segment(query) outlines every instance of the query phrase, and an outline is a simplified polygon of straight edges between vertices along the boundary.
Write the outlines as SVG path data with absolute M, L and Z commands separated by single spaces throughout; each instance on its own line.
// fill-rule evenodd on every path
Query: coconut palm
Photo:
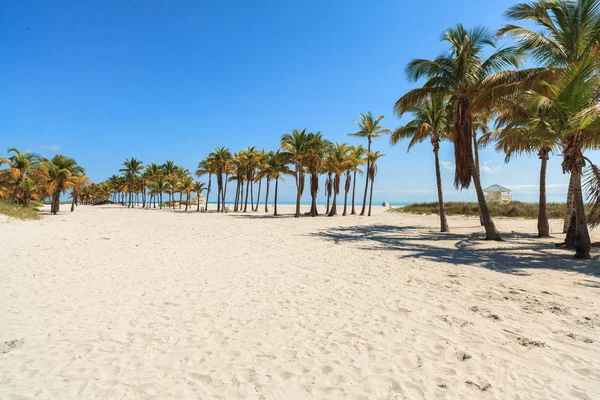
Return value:
M 581 179 L 584 166 L 589 163 L 583 155 L 584 150 L 598 147 L 597 135 L 591 132 L 597 111 L 598 75 L 599 65 L 597 56 L 600 45 L 600 0 L 578 0 L 576 1 L 540 1 L 516 4 L 506 12 L 506 16 L 512 20 L 532 23 L 538 31 L 526 27 L 510 24 L 500 30 L 499 34 L 516 38 L 519 46 L 543 66 L 540 82 L 536 82 L 531 94 L 532 102 L 536 102 L 554 118 L 553 128 L 560 132 L 559 144 L 563 155 L 563 170 L 571 175 L 571 196 L 574 206 L 570 225 L 567 234 L 567 245 L 574 244 L 577 258 L 589 258 L 591 244 L 587 227 L 581 187 Z
M 214 171 L 213 163 L 213 159 L 208 156 L 206 158 L 199 162 L 195 175 L 196 174 L 197 177 L 201 177 L 206 174 L 208 174 L 208 185 L 206 190 L 207 194 L 206 199 L 206 203 L 203 211 L 208 211 L 208 202 L 212 184 L 212 175 Z
M 194 191 L 194 182 L 193 178 L 189 176 L 185 176 L 181 182 L 180 185 L 180 191 L 186 194 L 185 208 L 183 212 L 187 212 L 189 206 L 190 198 L 191 193 Z
M 219 147 L 209 154 L 209 158 L 211 159 L 217 179 L 218 193 L 217 211 L 225 212 L 225 203 L 226 189 L 227 175 L 232 172 L 233 157 L 231 151 L 226 147 Z
M 55 155 L 47 164 L 49 177 L 48 182 L 48 190 L 52 197 L 51 210 L 51 214 L 57 214 L 60 209 L 60 197 L 66 190 L 74 188 L 87 180 L 85 176 L 85 170 L 77 164 L 77 162 L 72 158 L 67 157 L 63 155 Z
M 124 168 L 120 169 L 120 172 L 127 174 L 128 182 L 129 197 L 128 204 L 128 208 L 134 206 L 134 197 L 133 197 L 135 190 L 134 185 L 135 177 L 142 172 L 144 167 L 142 161 L 138 160 L 133 157 L 125 160 L 123 164 Z
M 445 32 L 442 39 L 450 45 L 449 49 L 433 60 L 419 59 L 411 60 L 406 69 L 408 78 L 412 81 L 416 81 L 422 77 L 428 78 L 424 86 L 409 91 L 395 103 L 395 112 L 404 113 L 425 102 L 430 95 L 443 96 L 451 103 L 453 118 L 453 134 L 456 165 L 455 172 L 455 187 L 460 188 L 469 188 L 472 179 L 476 190 L 480 211 L 488 240 L 502 240 L 491 218 L 480 182 L 478 171 L 473 154 L 474 116 L 483 111 L 493 109 L 503 103 L 505 96 L 510 95 L 517 91 L 518 85 L 531 72 L 527 71 L 506 71 L 507 67 L 518 67 L 519 63 L 516 49 L 512 47 L 504 47 L 495 51 L 496 42 L 494 35 L 484 28 L 480 27 L 468 30 L 459 24 Z M 495 50 L 489 57 L 485 58 L 483 54 L 488 47 Z
M 183 167 L 179 166 L 175 169 L 174 174 L 180 183 L 178 187 L 179 192 L 180 196 L 179 201 L 179 209 L 183 208 L 182 207 L 182 203 L 184 190 L 181 184 L 185 181 L 190 182 L 186 180 L 190 175 L 190 171 Z
M 7 158 L 0 158 L 0 165 L 4 164 L 8 165 L 6 169 L 0 170 L 0 176 L 7 182 L 13 182 L 13 187 L 9 197 L 9 204 L 16 202 L 23 179 L 31 172 L 42 165 L 45 160 L 38 154 L 30 152 L 26 152 L 22 153 L 15 148 L 8 148 L 8 154 L 14 153 Z
M 354 160 L 352 168 L 353 175 L 351 209 L 351 215 L 356 215 L 355 204 L 356 183 L 357 181 L 356 177 L 357 173 L 362 173 L 359 167 L 366 162 L 366 150 L 363 146 L 359 144 L 351 147 L 352 152 Z
M 360 121 L 352 121 L 357 124 L 360 129 L 359 131 L 349 134 L 350 136 L 366 138 L 368 142 L 367 151 L 368 155 L 371 151 L 371 144 L 373 139 L 380 137 L 384 134 L 389 134 L 390 130 L 384 128 L 379 124 L 384 117 L 383 115 L 380 116 L 374 119 L 370 111 L 365 114 L 359 113 Z M 369 183 L 369 175 L 367 174 L 366 178 L 362 209 L 360 215 L 365 215 L 367 194 Z M 368 159 L 367 162 L 367 171 L 369 170 L 370 166 Z
M 504 112 L 498 115 L 496 122 L 496 130 L 489 133 L 481 138 L 481 143 L 494 142 L 496 150 L 506 153 L 505 161 L 509 162 L 513 155 L 528 154 L 537 154 L 541 161 L 540 174 L 540 183 L 538 221 L 538 237 L 550 237 L 550 231 L 546 208 L 546 173 L 547 163 L 550 154 L 556 146 L 559 134 L 555 129 L 552 116 L 548 111 L 533 104 L 528 104 L 529 94 L 525 93 L 510 107 L 506 108 Z
M 193 185 L 193 190 L 196 194 L 197 198 L 197 212 L 201 211 L 200 210 L 200 206 L 201 196 L 202 192 L 206 190 L 205 185 L 204 183 L 199 181 L 195 181 Z
M 295 175 L 295 171 L 293 171 L 287 166 L 290 164 L 289 153 L 281 152 L 278 150 L 269 161 L 269 177 L 275 180 L 274 197 L 274 216 L 278 215 L 277 209 L 278 199 L 278 184 L 280 180 L 284 182 L 284 175 Z
M 341 176 L 348 168 L 349 161 L 350 161 L 348 156 L 349 150 L 348 145 L 336 143 L 330 146 L 327 157 L 325 160 L 325 168 L 327 172 L 333 175 L 332 187 L 333 197 L 333 201 L 328 216 L 332 216 L 337 215 L 337 195 L 339 194 L 340 188 Z
M 370 181 L 370 190 L 369 203 L 368 216 L 371 216 L 371 211 L 373 191 L 374 181 L 377 171 L 377 160 L 385 155 L 378 151 L 368 153 L 369 163 L 369 168 L 368 173 Z
M 282 136 L 280 146 L 285 152 L 287 160 L 294 165 L 294 177 L 295 177 L 297 193 L 295 217 L 300 218 L 300 209 L 301 197 L 304 191 L 305 177 L 305 158 L 311 141 L 306 129 L 299 131 L 295 129 L 289 134 L 285 134 Z
M 146 166 L 145 174 L 148 181 L 153 183 L 156 189 L 156 184 L 159 178 L 163 175 L 164 171 L 162 166 L 155 163 L 152 163 Z M 156 193 L 151 194 L 151 198 L 149 204 L 149 209 L 154 198 L 154 208 L 156 208 Z
M 393 147 L 401 140 L 406 139 L 410 139 L 407 150 L 408 152 L 415 144 L 423 142 L 425 139 L 429 139 L 433 147 L 435 166 L 439 208 L 440 224 L 440 228 L 441 232 L 449 232 L 445 210 L 443 196 L 439 155 L 440 141 L 450 139 L 451 135 L 449 127 L 447 104 L 442 96 L 428 96 L 424 102 L 415 106 L 409 110 L 413 117 L 411 121 L 395 130 L 390 137 L 390 143 Z M 400 117 L 402 114 L 402 110 L 396 110 Z

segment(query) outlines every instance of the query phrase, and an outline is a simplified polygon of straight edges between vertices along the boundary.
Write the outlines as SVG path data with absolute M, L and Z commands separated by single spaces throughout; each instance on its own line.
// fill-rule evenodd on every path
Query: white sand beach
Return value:
M 438 217 L 389 213 L 377 207 L 373 217 L 274 218 L 263 213 L 225 214 L 129 209 L 118 206 L 81 206 L 72 214 L 65 210 L 36 222 L 0 220 L 0 251 L 3 260 L 0 288 L 0 399 L 540 399 L 599 399 L 600 391 L 600 265 L 598 249 L 593 249 L 593 261 L 574 261 L 571 252 L 554 248 L 562 221 L 550 221 L 555 238 L 535 239 L 535 220 L 496 220 L 505 242 L 484 242 L 477 218 L 449 217 L 452 234 L 437 233 Z M 280 206 L 288 214 L 294 206 Z M 597 230 L 592 240 L 600 240 Z

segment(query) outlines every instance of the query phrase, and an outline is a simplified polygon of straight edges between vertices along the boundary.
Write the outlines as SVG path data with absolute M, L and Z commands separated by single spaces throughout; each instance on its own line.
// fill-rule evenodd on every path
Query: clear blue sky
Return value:
M 468 26 L 481 24 L 495 30 L 505 22 L 501 13 L 514 2 L 506 0 L 354 1 L 205 2 L 195 1 L 70 1 L 49 2 L 0 0 L 0 83 L 0 153 L 11 147 L 38 152 L 50 158 L 56 151 L 76 158 L 92 179 L 99 182 L 118 170 L 125 157 L 134 156 L 146 163 L 171 159 L 193 171 L 199 161 L 216 146 L 226 146 L 235 151 L 250 145 L 266 149 L 277 148 L 281 135 L 295 128 L 322 131 L 329 140 L 357 143 L 358 139 L 347 137 L 359 111 L 385 115 L 384 126 L 395 129 L 401 122 L 391 111 L 396 99 L 415 85 L 405 79 L 404 67 L 411 58 L 433 58 L 443 48 L 438 39 L 445 28 L 460 22 Z M 391 149 L 386 138 L 377 141 L 373 147 L 385 153 L 375 184 L 375 201 L 406 202 L 436 199 L 432 148 L 427 142 L 407 154 L 403 143 Z M 503 164 L 503 156 L 487 149 L 481 154 L 483 186 L 496 183 L 513 188 L 514 198 L 536 202 L 540 160 L 526 157 Z M 447 145 L 441 149 L 446 200 L 474 200 L 473 191 L 458 192 L 452 187 L 452 148 Z M 559 156 L 551 158 L 548 169 L 549 201 L 564 201 L 567 178 L 561 173 Z M 292 177 L 280 192 L 283 200 L 294 199 Z

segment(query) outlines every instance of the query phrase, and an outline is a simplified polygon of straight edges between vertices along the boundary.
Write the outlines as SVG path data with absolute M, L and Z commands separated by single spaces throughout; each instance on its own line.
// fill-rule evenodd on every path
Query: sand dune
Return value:
M 507 240 L 501 243 L 480 242 L 477 219 L 449 217 L 452 234 L 436 233 L 437 217 L 390 214 L 377 207 L 372 218 L 274 218 L 258 213 L 246 215 L 125 209 L 119 206 L 81 207 L 74 213 L 63 213 L 32 222 L 0 221 L 0 251 L 2 258 L 0 317 L 0 399 L 232 399 L 599 399 L 600 391 L 600 261 L 572 261 L 569 252 L 553 248 L 557 239 L 533 239 L 536 221 L 500 220 L 496 222 Z M 562 224 L 552 220 L 554 233 Z

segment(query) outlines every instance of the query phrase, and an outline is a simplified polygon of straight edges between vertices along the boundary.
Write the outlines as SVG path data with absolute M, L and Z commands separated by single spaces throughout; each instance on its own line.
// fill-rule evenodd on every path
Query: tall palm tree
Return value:
M 576 250 L 575 258 L 589 258 L 591 243 L 587 226 L 581 187 L 581 179 L 586 160 L 583 155 L 584 149 L 597 148 L 598 138 L 590 131 L 594 124 L 595 109 L 597 102 L 599 65 L 597 55 L 600 48 L 600 1 L 594 0 L 560 1 L 556 0 L 516 4 L 506 12 L 506 16 L 512 20 L 532 23 L 538 31 L 526 27 L 510 24 L 500 30 L 498 34 L 515 38 L 521 50 L 526 52 L 544 68 L 537 76 L 543 83 L 533 82 L 539 86 L 533 89 L 532 97 L 545 109 L 550 110 L 555 119 L 554 126 L 561 134 L 559 145 L 563 155 L 563 170 L 571 175 L 572 185 L 573 217 L 567 233 L 567 244 L 573 243 Z
M 307 153 L 310 142 L 310 138 L 305 129 L 299 130 L 295 129 L 289 134 L 285 134 L 282 136 L 280 146 L 285 152 L 287 158 L 294 166 L 294 177 L 295 177 L 297 193 L 295 217 L 300 218 L 300 211 L 301 197 L 304 191 L 305 179 L 305 163 L 304 159 Z
M 550 237 L 550 230 L 546 207 L 546 172 L 549 155 L 556 146 L 558 134 L 555 129 L 551 115 L 548 111 L 528 103 L 530 96 L 526 92 L 513 104 L 498 116 L 496 122 L 496 130 L 489 133 L 481 138 L 480 143 L 495 142 L 496 150 L 506 153 L 505 161 L 509 162 L 513 155 L 528 154 L 537 154 L 541 161 L 540 174 L 540 182 L 538 220 L 537 226 L 538 230 L 538 237 Z
M 52 194 L 51 213 L 56 215 L 60 209 L 60 195 L 69 189 L 71 189 L 88 180 L 85 176 L 85 170 L 72 158 L 67 157 L 63 155 L 55 155 L 47 164 L 49 174 L 48 185 L 48 191 Z
M 333 201 L 328 216 L 332 216 L 337 215 L 337 193 L 339 195 L 341 178 L 342 174 L 347 170 L 349 161 L 348 155 L 349 149 L 346 144 L 335 143 L 329 148 L 328 155 L 325 161 L 325 167 L 328 172 L 333 174 L 332 190 L 333 194 Z
M 429 139 L 433 147 L 438 197 L 440 222 L 440 228 L 441 232 L 449 232 L 449 227 L 447 221 L 444 204 L 439 157 L 440 141 L 450 139 L 451 135 L 449 127 L 447 104 L 442 96 L 428 96 L 424 102 L 415 106 L 409 110 L 413 117 L 407 124 L 396 129 L 392 134 L 390 138 L 390 144 L 393 146 L 403 139 L 410 139 L 407 150 L 408 152 L 415 144 L 423 142 L 425 139 Z M 395 110 L 400 117 L 403 113 L 403 110 Z
M 163 176 L 164 170 L 162 166 L 155 163 L 152 163 L 146 166 L 146 168 L 145 173 L 147 177 L 148 180 L 154 184 L 158 182 L 159 177 Z M 149 208 L 151 207 L 152 199 L 153 196 L 155 200 L 156 195 L 154 194 L 155 195 L 151 195 L 150 203 L 149 204 Z M 156 208 L 156 202 L 154 202 L 154 208 Z
M 480 211 L 488 240 L 502 240 L 490 216 L 473 155 L 474 116 L 483 110 L 493 109 L 503 102 L 505 96 L 514 93 L 517 89 L 517 84 L 527 76 L 527 71 L 507 71 L 506 68 L 519 66 L 516 48 L 508 47 L 495 50 L 496 40 L 492 33 L 481 27 L 467 30 L 460 23 L 456 27 L 450 28 L 444 33 L 442 41 L 449 43 L 449 49 L 433 60 L 419 59 L 411 60 L 406 69 L 408 77 L 411 81 L 416 81 L 422 77 L 428 78 L 423 87 L 411 90 L 399 99 L 395 105 L 396 112 L 403 113 L 424 102 L 431 95 L 444 96 L 450 102 L 453 114 L 453 134 L 456 165 L 455 172 L 455 187 L 460 188 L 469 188 L 472 179 L 476 190 Z M 496 51 L 486 58 L 483 54 L 489 46 Z
M 220 147 L 215 149 L 209 156 L 213 161 L 213 163 L 215 170 L 215 174 L 217 178 L 218 194 L 218 211 L 225 212 L 225 200 L 227 176 L 223 176 L 231 173 L 233 158 L 231 151 L 226 147 Z
M 212 175 L 214 171 L 213 160 L 209 155 L 206 158 L 199 162 L 196 172 L 196 177 L 201 177 L 206 174 L 208 174 L 208 185 L 206 190 L 207 194 L 206 199 L 206 203 L 204 209 L 205 212 L 208 211 L 209 196 L 211 191 L 212 181 Z
M 38 154 L 30 152 L 26 152 L 22 153 L 15 148 L 8 148 L 8 154 L 14 153 L 7 158 L 0 158 L 0 165 L 6 164 L 8 169 L 0 170 L 0 174 L 5 180 L 13 182 L 13 189 L 9 198 L 9 204 L 15 203 L 21 186 L 22 180 L 31 172 L 42 165 L 45 160 Z
M 175 171 L 175 175 L 180 183 L 184 182 L 188 183 L 190 182 L 186 180 L 190 175 L 190 171 L 184 167 L 178 166 Z M 183 185 L 179 185 L 179 192 L 180 196 L 179 203 L 179 209 L 183 208 L 182 207 L 182 201 L 184 190 L 182 186 Z
M 278 215 L 277 207 L 278 203 L 278 184 L 280 180 L 284 181 L 284 175 L 295 175 L 295 171 L 293 171 L 287 166 L 290 164 L 289 153 L 277 151 L 269 161 L 269 174 L 270 178 L 275 180 L 274 197 L 274 216 Z
M 185 208 L 184 212 L 187 212 L 189 206 L 190 200 L 190 195 L 194 190 L 194 181 L 192 177 L 188 176 L 184 176 L 183 180 L 181 182 L 180 187 L 180 191 L 186 194 Z
M 357 173 L 362 173 L 359 167 L 366 162 L 366 150 L 363 146 L 359 144 L 359 145 L 352 146 L 352 150 L 354 161 L 352 170 L 353 174 L 351 209 L 351 215 L 356 215 L 355 204 L 356 183 L 357 181 L 356 177 Z
M 193 190 L 196 194 L 197 198 L 197 212 L 201 211 L 200 210 L 200 207 L 201 195 L 204 190 L 206 190 L 205 185 L 203 182 L 195 181 L 193 185 Z
M 129 189 L 129 195 L 128 208 L 134 206 L 134 200 L 133 195 L 135 191 L 134 185 L 134 181 L 137 175 L 141 173 L 144 167 L 142 161 L 138 160 L 133 157 L 125 160 L 123 164 L 124 168 L 120 169 L 120 172 L 126 173 L 128 177 Z
M 369 161 L 369 168 L 368 173 L 370 181 L 370 190 L 369 203 L 368 216 L 371 216 L 371 211 L 373 191 L 374 179 L 376 175 L 377 171 L 377 160 L 385 155 L 378 151 L 368 153 Z
M 383 115 L 380 116 L 374 119 L 370 111 L 365 114 L 359 113 L 360 121 L 352 121 L 360 127 L 359 131 L 348 134 L 351 136 L 367 138 L 368 143 L 367 150 L 367 154 L 371 154 L 371 148 L 372 140 L 381 136 L 384 134 L 389 134 L 390 130 L 384 128 L 379 124 L 384 117 Z M 367 194 L 369 183 L 369 174 L 366 175 L 365 188 L 362 207 L 360 215 L 362 216 L 365 214 L 366 206 Z M 370 168 L 369 160 L 367 160 L 367 172 Z
M 164 175 L 159 175 L 155 183 L 157 192 L 159 197 L 159 209 L 162 209 L 163 203 L 163 193 L 168 190 L 169 187 Z

